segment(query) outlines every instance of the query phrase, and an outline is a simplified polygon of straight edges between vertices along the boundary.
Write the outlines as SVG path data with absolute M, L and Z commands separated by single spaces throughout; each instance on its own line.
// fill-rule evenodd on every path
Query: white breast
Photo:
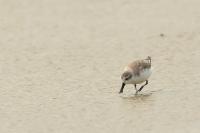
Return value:
M 152 72 L 151 73 L 151 69 L 144 69 L 142 72 L 141 71 L 139 76 L 134 76 L 129 80 L 125 83 L 127 84 L 139 84 L 147 80 L 150 76 Z

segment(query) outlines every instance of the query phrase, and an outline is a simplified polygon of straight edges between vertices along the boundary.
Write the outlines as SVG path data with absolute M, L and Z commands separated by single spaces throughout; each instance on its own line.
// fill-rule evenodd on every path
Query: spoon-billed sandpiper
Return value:
M 141 60 L 137 60 L 129 64 L 125 67 L 124 71 L 121 76 L 122 81 L 122 85 L 119 93 L 123 93 L 123 90 L 126 84 L 134 84 L 136 90 L 136 94 L 141 91 L 144 87 L 145 86 L 148 84 L 148 78 L 150 77 L 151 73 L 151 57 L 149 56 L 145 59 Z M 141 89 L 137 89 L 137 84 L 139 84 L 143 83 L 144 82 L 146 83 L 139 88 Z

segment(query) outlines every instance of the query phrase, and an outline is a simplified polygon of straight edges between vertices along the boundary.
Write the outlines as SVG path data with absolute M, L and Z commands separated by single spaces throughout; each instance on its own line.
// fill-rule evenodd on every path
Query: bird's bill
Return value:
M 123 82 L 119 93 L 123 93 L 123 90 L 125 86 L 125 82 L 124 84 Z

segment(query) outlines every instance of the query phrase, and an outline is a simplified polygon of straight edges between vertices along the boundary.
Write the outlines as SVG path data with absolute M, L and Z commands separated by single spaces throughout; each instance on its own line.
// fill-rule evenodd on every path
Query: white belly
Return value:
M 126 81 L 126 84 L 139 84 L 147 80 L 150 76 L 152 72 L 151 73 L 151 69 L 145 69 L 145 70 L 141 72 L 139 76 L 133 76 L 130 80 Z

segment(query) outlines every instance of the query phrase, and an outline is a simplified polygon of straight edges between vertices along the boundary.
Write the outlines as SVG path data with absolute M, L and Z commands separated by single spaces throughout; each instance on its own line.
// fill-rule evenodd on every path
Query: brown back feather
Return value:
M 134 74 L 138 76 L 139 76 L 141 71 L 145 69 L 151 68 L 151 58 L 147 57 L 149 58 L 142 60 L 137 60 L 128 65 L 133 71 Z M 148 60 L 150 61 L 145 61 Z

